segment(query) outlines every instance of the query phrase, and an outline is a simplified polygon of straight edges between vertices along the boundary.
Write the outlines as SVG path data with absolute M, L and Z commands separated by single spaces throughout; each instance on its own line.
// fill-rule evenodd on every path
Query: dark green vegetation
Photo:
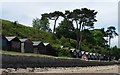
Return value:
M 66 10 L 64 13 L 59 11 L 49 12 L 51 13 L 45 13 L 40 16 L 42 16 L 40 19 L 38 18 L 33 19 L 33 27 L 27 27 L 23 25 L 19 24 L 15 21 L 16 22 L 11 22 L 6 20 L 2 20 L 3 29 L 2 34 L 8 36 L 17 36 L 20 38 L 28 38 L 32 40 L 36 40 L 45 42 L 49 42 L 55 49 L 57 55 L 60 56 L 66 56 L 70 57 L 71 56 L 69 53 L 70 48 L 75 48 L 78 50 L 83 50 L 85 51 L 98 53 L 105 54 L 109 54 L 114 55 L 119 57 L 120 55 L 120 48 L 119 50 L 116 46 L 112 48 L 110 48 L 111 39 L 114 38 L 114 35 L 119 35 L 115 32 L 116 28 L 112 26 L 110 27 L 106 30 L 106 32 L 104 28 L 98 29 L 94 29 L 94 23 L 97 22 L 96 17 L 97 13 L 95 10 L 91 10 L 86 8 L 81 8 L 83 9 L 76 9 L 72 11 Z M 54 24 L 53 25 L 53 32 L 50 30 L 52 30 L 50 27 L 50 22 L 51 20 Z M 62 21 L 58 24 L 57 23 L 58 19 L 60 21 Z M 105 39 L 105 37 L 107 38 L 109 39 Z M 63 46 L 63 48 L 60 47 Z M 58 26 L 56 27 L 57 24 Z M 60 19 L 61 18 L 63 19 Z

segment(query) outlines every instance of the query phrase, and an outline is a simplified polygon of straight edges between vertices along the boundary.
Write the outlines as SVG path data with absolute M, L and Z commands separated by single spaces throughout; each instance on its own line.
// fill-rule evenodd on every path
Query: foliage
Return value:
M 69 50 L 67 50 L 63 48 L 59 49 L 58 50 L 58 56 L 61 57 L 72 57 Z
M 62 21 L 61 22 L 57 28 L 56 29 L 56 35 L 60 38 L 63 36 L 67 38 L 75 38 L 75 31 L 74 33 L 75 28 L 73 27 L 73 23 L 70 21 L 65 19 Z
M 46 17 L 44 18 L 38 19 L 40 18 L 33 19 L 32 26 L 33 24 L 33 28 L 39 29 L 44 31 L 51 32 L 51 29 L 49 28 L 50 26 L 49 25 L 49 21 Z
M 39 18 L 35 18 L 35 20 L 34 18 L 32 22 L 33 28 L 40 29 L 40 28 L 41 23 L 40 25 L 40 19 Z
M 62 36 L 60 40 L 62 42 L 60 44 L 66 47 L 70 47 L 71 45 L 69 39 Z
M 59 11 L 54 11 L 56 12 L 49 13 L 49 19 L 54 20 L 54 24 L 53 33 L 57 32 L 56 31 L 56 23 L 59 17 L 63 15 L 63 13 Z
M 85 28 L 85 27 L 89 28 L 93 28 L 94 26 L 94 22 L 98 21 L 95 19 L 97 12 L 94 11 L 96 10 L 92 10 L 85 8 L 81 8 L 83 9 L 76 9 L 71 12 L 67 11 L 69 13 L 68 18 L 69 18 L 76 23 L 76 29 L 75 33 L 76 31 L 77 45 L 76 47 L 79 51 L 82 41 L 82 35 L 83 37 L 82 32 Z
M 118 48 L 116 47 L 118 46 L 114 46 L 111 50 L 111 54 L 115 56 L 120 56 L 120 49 Z
M 117 29 L 113 26 L 111 26 L 107 28 L 106 34 L 109 39 L 109 48 L 111 44 L 111 40 L 114 36 L 118 36 L 118 35 L 115 30 Z

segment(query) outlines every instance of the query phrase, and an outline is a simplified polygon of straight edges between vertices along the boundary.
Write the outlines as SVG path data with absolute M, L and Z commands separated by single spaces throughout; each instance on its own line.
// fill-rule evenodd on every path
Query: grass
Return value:
M 61 56 L 57 57 L 48 55 L 41 54 L 29 53 L 23 53 L 10 51 L 6 51 L 0 50 L 0 54 L 3 54 L 14 55 L 27 56 L 37 56 L 46 57 L 59 58 L 71 58 L 69 57 Z
M 28 56 L 42 56 L 51 57 L 55 57 L 53 56 L 41 54 L 29 53 L 22 53 L 18 52 L 6 51 L 0 50 L 0 54 L 6 54 L 11 55 L 15 55 Z

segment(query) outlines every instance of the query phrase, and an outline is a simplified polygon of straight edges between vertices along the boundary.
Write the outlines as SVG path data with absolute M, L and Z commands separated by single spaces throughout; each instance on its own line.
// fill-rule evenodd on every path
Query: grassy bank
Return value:
M 24 56 L 35 56 L 46 57 L 59 58 L 69 58 L 71 57 L 59 56 L 59 57 L 47 55 L 41 54 L 29 53 L 22 53 L 18 52 L 6 51 L 0 50 L 0 54 L 15 55 Z
M 6 51 L 2 51 L 1 49 L 0 54 L 6 54 L 11 55 L 15 55 L 28 56 L 44 56 L 51 57 L 55 57 L 53 56 L 41 54 L 27 53 L 22 53 L 18 52 Z

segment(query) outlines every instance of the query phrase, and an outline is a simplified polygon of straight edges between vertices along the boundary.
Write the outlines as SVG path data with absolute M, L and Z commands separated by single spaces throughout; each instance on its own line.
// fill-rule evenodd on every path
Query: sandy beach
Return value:
M 55 67 L 47 68 L 49 67 L 41 68 L 25 68 L 27 69 L 19 68 L 15 69 L 11 68 L 4 69 L 0 69 L 1 73 L 120 73 L 120 66 L 116 65 L 112 65 L 108 66 L 101 66 L 87 67 Z

